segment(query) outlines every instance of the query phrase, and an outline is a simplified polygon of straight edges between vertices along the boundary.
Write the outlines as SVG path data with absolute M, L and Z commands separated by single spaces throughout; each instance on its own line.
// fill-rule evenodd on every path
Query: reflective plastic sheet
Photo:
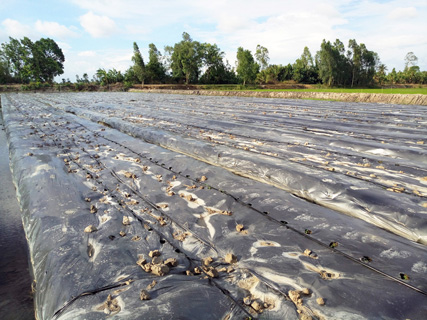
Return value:
M 426 207 L 426 148 L 424 144 L 427 116 L 425 107 L 241 98 L 197 97 L 132 93 L 30 95 L 2 95 L 2 108 L 7 131 L 13 174 L 22 211 L 36 285 L 35 298 L 38 319 L 103 319 L 108 315 L 123 319 L 204 318 L 325 318 L 346 319 L 353 318 L 418 319 L 427 312 Z

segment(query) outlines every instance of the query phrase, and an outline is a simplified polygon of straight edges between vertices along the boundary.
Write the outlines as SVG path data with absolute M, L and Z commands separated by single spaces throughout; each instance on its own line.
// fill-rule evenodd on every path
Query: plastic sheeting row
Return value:
M 346 319 L 351 318 L 420 318 L 426 311 L 426 247 L 395 235 L 364 221 L 312 201 L 306 201 L 307 195 L 294 196 L 283 184 L 301 184 L 295 190 L 305 188 L 304 181 L 310 178 L 311 188 L 324 188 L 318 172 L 313 176 L 295 164 L 251 153 L 250 159 L 246 151 L 178 136 L 87 111 L 85 107 L 68 107 L 52 101 L 87 99 L 87 105 L 91 100 L 130 99 L 127 95 L 120 96 L 96 95 L 18 95 L 2 96 L 3 112 L 8 138 L 13 176 L 22 210 L 24 227 L 29 244 L 35 287 L 36 314 L 39 319 L 103 319 L 107 315 L 125 319 L 204 318 L 209 319 L 259 317 L 296 319 L 301 317 Z M 131 95 L 142 102 L 159 96 Z M 258 165 L 269 170 L 262 175 Z M 405 202 L 393 202 L 399 209 Z M 257 179 L 246 179 L 243 174 Z M 340 198 L 350 201 L 347 195 Z

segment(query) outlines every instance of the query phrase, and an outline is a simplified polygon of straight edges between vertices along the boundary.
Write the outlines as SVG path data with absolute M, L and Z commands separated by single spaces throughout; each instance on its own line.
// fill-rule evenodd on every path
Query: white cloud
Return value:
M 106 16 L 102 16 L 96 15 L 91 11 L 86 14 L 80 17 L 80 22 L 82 26 L 89 34 L 95 38 L 107 37 L 112 35 L 112 34 L 116 33 L 117 29 L 116 24 L 113 20 Z
M 126 19 L 138 17 L 152 17 L 153 21 L 158 21 L 165 20 L 162 22 L 166 23 L 170 22 L 173 17 L 176 19 L 181 19 L 187 11 L 189 16 L 194 12 L 193 8 L 196 6 L 196 2 L 191 0 L 172 1 L 168 0 L 149 1 L 145 0 L 93 0 L 89 1 L 85 0 L 72 0 L 76 5 L 83 9 L 102 15 L 115 18 L 122 18 Z
M 293 63 L 302 53 L 305 46 L 309 47 L 313 55 L 318 50 L 322 39 L 335 40 L 337 28 L 346 25 L 348 21 L 338 10 L 336 5 L 332 5 L 334 1 L 326 1 L 330 4 L 324 3 L 320 4 L 316 1 L 302 1 L 297 4 L 284 4 L 280 3 L 275 6 L 275 1 L 268 0 L 261 6 L 244 5 L 243 2 L 233 3 L 227 11 L 227 15 L 222 14 L 223 8 L 216 8 L 214 4 L 209 10 L 211 16 L 217 16 L 214 38 L 210 32 L 194 30 L 195 34 L 191 33 L 196 40 L 200 36 L 201 40 L 215 38 L 219 40 L 229 62 L 233 66 L 236 59 L 237 47 L 241 46 L 254 52 L 257 44 L 267 47 L 270 54 L 270 63 L 277 64 Z
M 98 54 L 94 51 L 81 51 L 83 52 L 79 52 L 77 55 L 80 57 L 93 57 L 97 55 Z
M 56 41 L 56 42 L 61 49 L 62 49 L 64 53 L 67 52 L 72 49 L 72 47 L 69 43 L 58 41 Z
M 422 58 L 427 55 L 427 43 L 425 35 L 427 28 L 427 2 L 423 0 L 301 0 L 297 1 L 283 0 L 197 0 L 182 0 L 178 1 L 166 0 L 70 0 L 87 13 L 80 18 L 81 25 L 94 37 L 101 37 L 115 33 L 123 39 L 128 39 L 131 47 L 131 41 L 138 41 L 143 46 L 153 41 L 160 50 L 163 45 L 172 45 L 180 40 L 180 34 L 184 31 L 188 32 L 196 41 L 215 43 L 225 52 L 230 64 L 234 66 L 237 47 L 241 46 L 254 52 L 257 43 L 269 48 L 271 63 L 283 64 L 292 63 L 300 56 L 305 46 L 309 47 L 313 55 L 319 50 L 322 39 L 333 41 L 338 38 L 347 46 L 349 39 L 356 39 L 358 43 L 365 43 L 368 49 L 378 52 L 382 61 L 390 68 L 402 69 L 404 56 L 408 51 L 412 51 L 418 56 L 421 69 L 427 69 L 426 60 Z M 102 60 L 105 64 L 111 63 L 98 56 L 95 64 L 99 68 Z
M 417 10 L 416 8 L 412 7 L 408 7 L 406 8 L 397 8 L 392 11 L 388 14 L 388 18 L 392 20 L 398 20 L 398 21 L 402 19 L 408 19 L 416 17 L 418 15 Z
M 65 26 L 55 22 L 36 20 L 35 26 L 36 30 L 42 34 L 46 35 L 50 37 L 64 39 L 72 37 L 76 37 L 79 35 L 78 34 Z
M 420 57 L 427 56 L 427 43 L 425 33 L 427 29 L 427 2 L 422 0 L 395 0 L 381 3 L 364 0 L 356 3 L 346 14 L 351 23 L 351 27 L 346 32 L 347 37 L 355 38 L 358 42 L 365 43 L 369 50 L 377 51 L 383 63 L 385 63 L 389 71 L 393 69 L 402 70 L 404 66 L 404 58 L 407 52 L 412 51 L 419 57 L 419 65 L 423 70 L 427 69 L 426 61 Z
M 136 24 L 127 25 L 125 26 L 125 30 L 126 34 L 131 35 L 142 35 L 142 36 L 150 34 L 153 30 L 150 26 L 140 25 L 142 24 L 134 23 Z
M 35 36 L 35 34 L 34 29 L 27 25 L 25 25 L 16 20 L 10 19 L 5 19 L 2 23 L 3 28 L 4 26 L 4 31 L 8 36 L 19 39 L 25 37 L 25 36 L 31 38 Z

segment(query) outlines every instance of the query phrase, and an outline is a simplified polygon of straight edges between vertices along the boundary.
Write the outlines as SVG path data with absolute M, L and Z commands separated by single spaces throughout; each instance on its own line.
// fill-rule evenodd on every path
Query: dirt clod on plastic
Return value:
M 231 264 L 237 263 L 237 257 L 233 254 L 231 253 L 227 253 L 224 259 L 224 260 L 226 263 Z
M 151 272 L 151 269 L 153 265 L 150 263 L 146 263 L 142 265 L 141 266 L 141 267 L 144 271 L 148 273 Z
M 136 263 L 136 264 L 141 266 L 146 264 L 147 262 L 145 258 L 141 255 L 140 255 Z
M 125 172 L 124 175 L 127 179 L 128 178 L 136 179 L 136 175 L 133 173 L 129 172 Z
M 211 257 L 206 257 L 208 258 L 204 258 L 202 261 L 202 262 L 204 266 L 208 266 L 213 262 L 213 258 Z
M 162 255 L 161 254 L 159 250 L 154 250 L 149 252 L 149 257 L 154 258 L 152 257 L 158 256 Z
M 90 208 L 90 213 L 97 213 L 98 210 L 97 210 L 96 206 L 92 204 Z
M 146 288 L 148 290 L 152 290 L 155 286 L 157 283 L 157 281 L 153 280 L 151 284 L 150 282 L 149 286 L 148 284 Z
M 151 298 L 150 294 L 146 290 L 142 289 L 140 293 L 140 300 L 150 300 Z
M 263 309 L 263 305 L 256 300 L 252 302 L 251 305 L 251 306 L 256 312 L 261 313 Z
M 159 276 L 163 276 L 169 273 L 169 267 L 164 264 L 156 264 L 158 265 L 153 265 L 151 268 L 151 272 L 155 275 Z
M 169 267 L 175 267 L 179 264 L 178 263 L 177 259 L 173 258 L 169 258 L 165 260 L 164 263 L 166 265 Z
M 317 304 L 322 306 L 325 305 L 325 302 L 323 298 L 321 297 L 320 297 L 316 299 Z
M 237 224 L 236 229 L 237 232 L 242 232 L 244 230 L 244 226 L 241 224 Z
M 94 232 L 98 230 L 95 226 L 91 225 L 90 225 L 88 226 L 84 229 L 85 234 L 86 233 L 90 233 Z
M 113 299 L 111 295 L 108 295 L 107 299 L 101 306 L 96 309 L 101 310 L 103 310 L 105 314 L 109 315 L 111 316 L 116 314 L 121 311 L 121 307 L 119 305 L 117 298 L 115 298 Z
M 212 278 L 217 278 L 219 275 L 218 271 L 213 267 L 208 267 L 202 266 L 203 271 L 207 274 L 205 275 L 207 275 Z
M 191 234 L 187 232 L 174 232 L 173 235 L 174 239 L 175 239 L 182 242 L 188 237 L 186 236 L 190 236 Z
M 130 221 L 128 216 L 123 216 L 122 224 L 126 226 L 129 225 L 130 225 Z

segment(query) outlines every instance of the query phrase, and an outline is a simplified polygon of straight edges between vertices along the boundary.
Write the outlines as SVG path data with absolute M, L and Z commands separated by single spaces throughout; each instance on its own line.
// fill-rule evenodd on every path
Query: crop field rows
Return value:
M 130 93 L 78 94 L 22 94 L 2 96 L 2 109 L 8 136 L 12 171 L 23 213 L 23 222 L 29 245 L 35 283 L 36 313 L 40 319 L 104 318 L 106 314 L 126 319 L 194 318 L 195 313 L 205 319 L 259 318 L 286 319 L 364 318 L 417 319 L 426 313 L 427 291 L 427 156 L 427 107 L 265 99 L 229 98 Z

